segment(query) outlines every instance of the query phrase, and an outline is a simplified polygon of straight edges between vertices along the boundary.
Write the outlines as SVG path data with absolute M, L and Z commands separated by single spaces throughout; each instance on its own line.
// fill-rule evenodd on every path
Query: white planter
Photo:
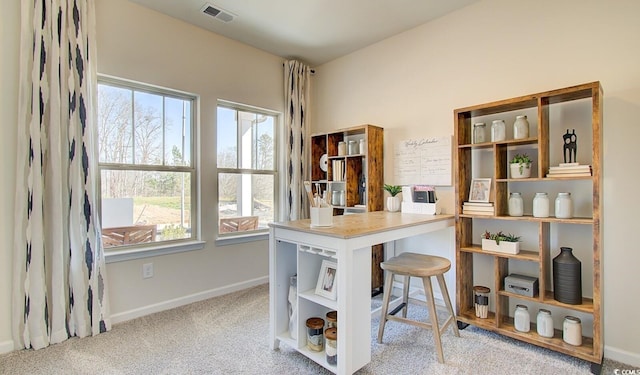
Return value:
M 510 163 L 511 178 L 517 179 L 520 178 L 529 178 L 531 174 L 531 164 L 529 164 L 529 166 L 524 165 L 522 168 L 522 172 L 521 172 L 519 163 Z
M 401 200 L 400 196 L 396 195 L 395 197 L 387 197 L 386 205 L 389 212 L 396 212 L 400 210 L 401 206 Z
M 520 250 L 519 247 L 520 242 L 513 242 L 501 241 L 498 245 L 495 240 L 482 239 L 482 249 L 484 250 L 504 253 L 511 254 L 518 254 Z

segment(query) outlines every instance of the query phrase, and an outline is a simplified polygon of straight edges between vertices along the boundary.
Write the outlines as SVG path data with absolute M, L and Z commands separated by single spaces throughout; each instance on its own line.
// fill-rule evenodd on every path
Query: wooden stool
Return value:
M 380 267 L 388 272 L 385 283 L 382 310 L 377 341 L 381 344 L 386 320 L 392 320 L 410 324 L 423 328 L 432 329 L 439 362 L 444 364 L 444 359 L 440 335 L 451 323 L 455 336 L 460 337 L 455 317 L 444 278 L 443 274 L 450 269 L 451 264 L 448 259 L 441 257 L 405 252 L 382 263 Z M 431 323 L 420 322 L 412 320 L 406 318 L 408 303 L 408 296 L 410 277 L 419 277 L 423 280 L 425 296 Z M 431 282 L 432 275 L 436 277 L 439 284 L 443 299 L 450 315 L 443 325 L 439 327 Z M 392 314 L 388 314 L 388 307 L 392 290 L 394 275 L 404 275 L 403 292 L 403 302 Z M 401 318 L 392 315 L 400 309 L 404 310 Z

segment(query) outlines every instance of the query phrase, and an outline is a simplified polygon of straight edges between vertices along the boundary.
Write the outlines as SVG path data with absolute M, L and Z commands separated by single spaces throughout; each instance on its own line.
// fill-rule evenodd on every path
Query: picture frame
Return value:
M 489 202 L 491 190 L 491 178 L 473 178 L 471 182 L 469 197 L 469 202 Z
M 337 263 L 326 260 L 323 260 L 320 270 L 316 287 L 315 294 L 319 295 L 332 300 L 337 300 Z

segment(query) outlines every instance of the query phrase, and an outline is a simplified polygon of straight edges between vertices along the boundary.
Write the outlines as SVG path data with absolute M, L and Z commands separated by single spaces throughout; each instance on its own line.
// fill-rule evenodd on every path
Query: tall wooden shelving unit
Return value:
M 599 372 L 603 357 L 602 254 L 602 109 L 603 93 L 599 81 L 585 84 L 454 110 L 455 154 L 456 252 L 457 304 L 458 321 L 482 328 L 591 362 L 593 373 Z M 583 286 L 583 292 L 592 288 L 592 296 L 583 296 L 583 303 L 576 305 L 565 304 L 554 300 L 552 288 L 552 252 L 558 251 L 557 246 L 572 246 L 557 237 L 576 228 L 590 234 L 592 247 L 587 253 L 592 259 L 582 259 L 582 274 L 592 272 L 592 285 Z M 584 203 L 579 217 L 568 219 L 558 219 L 553 216 L 553 202 L 554 196 L 550 195 L 550 218 L 533 218 L 530 209 L 531 192 L 525 201 L 525 215 L 521 217 L 508 216 L 508 198 L 511 191 L 525 190 L 534 191 L 566 191 L 579 184 L 586 184 L 592 193 L 579 198 Z M 581 132 L 588 142 L 579 144 L 579 154 L 588 155 L 588 162 L 592 167 L 592 177 L 546 177 L 549 167 L 562 162 L 562 139 L 556 135 L 569 127 L 563 117 L 561 106 L 570 106 L 575 113 L 576 104 L 583 123 L 592 122 Z M 486 121 L 488 129 L 492 119 L 514 120 L 516 114 L 528 113 L 531 124 L 530 138 L 472 144 L 472 123 Z M 482 250 L 480 243 L 481 235 L 486 226 L 495 224 L 522 229 L 528 235 L 537 239 L 537 246 L 531 245 L 516 255 L 512 255 Z M 513 329 L 513 303 L 524 303 L 554 310 L 555 334 L 553 338 L 543 338 L 536 333 L 536 309 L 531 311 L 531 331 L 526 334 Z M 471 179 L 491 176 L 495 216 L 477 216 L 462 213 L 463 202 L 468 201 Z M 535 297 L 526 297 L 505 291 L 504 279 L 519 262 L 533 264 L 538 274 L 540 292 Z M 488 277 L 493 279 L 491 287 L 492 301 L 491 311 L 487 319 L 477 318 L 474 313 L 473 286 Z M 523 149 L 531 152 L 535 159 L 531 179 L 509 179 L 508 160 Z M 574 347 L 564 342 L 562 336 L 562 318 L 566 315 L 583 315 L 583 345 Z M 592 320 L 592 337 L 585 336 L 585 321 Z M 481 168 L 492 171 L 492 176 L 476 175 Z M 591 113 L 584 113 L 589 105 Z M 474 258 L 478 261 L 474 270 Z M 488 269 L 487 264 L 492 264 L 492 269 Z
M 379 211 L 383 209 L 383 163 L 383 128 L 372 125 L 363 125 L 337 130 L 327 133 L 315 134 L 311 136 L 311 171 L 312 186 L 315 193 L 317 183 L 322 191 L 344 190 L 346 195 L 346 205 L 334 205 L 334 215 L 340 215 L 348 213 Z M 383 247 L 382 244 L 372 247 L 372 289 L 381 289 L 383 285 L 383 273 L 379 265 L 384 259 Z M 349 154 L 348 141 L 355 141 L 358 146 L 361 139 L 365 140 L 366 148 L 365 153 L 359 153 Z M 341 161 L 345 166 L 344 176 L 337 178 L 333 165 L 333 161 Z M 345 155 L 338 155 L 338 142 L 345 142 L 348 146 Z M 363 200 L 359 187 L 362 175 L 365 179 L 365 196 Z M 322 170 L 320 159 L 327 154 L 327 170 Z

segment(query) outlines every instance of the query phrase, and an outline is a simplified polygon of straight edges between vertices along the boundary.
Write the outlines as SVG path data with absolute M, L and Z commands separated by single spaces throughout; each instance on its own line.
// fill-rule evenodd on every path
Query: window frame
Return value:
M 280 139 L 282 136 L 282 114 L 277 111 L 250 105 L 219 99 L 216 104 L 216 121 L 215 134 L 216 138 L 215 145 L 216 161 L 215 168 L 216 172 L 215 181 L 215 221 L 216 245 L 222 246 L 232 244 L 263 240 L 268 239 L 269 233 L 269 228 L 263 228 L 247 232 L 220 233 L 219 186 L 219 178 L 220 174 L 259 175 L 272 175 L 274 187 L 273 194 L 273 221 L 278 220 L 281 214 L 280 199 L 280 175 L 277 171 L 283 167 L 280 164 L 281 157 L 280 152 Z M 219 107 L 269 116 L 274 118 L 273 168 L 273 170 L 238 168 L 221 168 L 217 166 L 218 144 L 218 137 L 219 123 L 217 115 Z M 236 147 L 240 140 L 236 138 Z M 239 154 L 235 157 L 239 159 Z
M 201 240 L 201 217 L 199 197 L 200 174 L 198 145 L 200 132 L 198 118 L 199 96 L 195 94 L 107 75 L 98 74 L 97 85 L 101 84 L 154 95 L 160 95 L 164 98 L 170 98 L 189 101 L 191 109 L 190 120 L 189 154 L 190 166 L 184 166 L 135 164 L 131 163 L 103 163 L 98 159 L 98 188 L 100 218 L 102 214 L 102 170 L 121 171 L 181 172 L 189 174 L 191 181 L 189 189 L 190 195 L 190 214 L 191 236 L 188 238 L 167 240 L 121 246 L 104 249 L 105 257 L 108 263 L 155 256 L 187 251 L 203 249 L 205 242 Z M 163 135 L 166 130 L 163 119 Z

